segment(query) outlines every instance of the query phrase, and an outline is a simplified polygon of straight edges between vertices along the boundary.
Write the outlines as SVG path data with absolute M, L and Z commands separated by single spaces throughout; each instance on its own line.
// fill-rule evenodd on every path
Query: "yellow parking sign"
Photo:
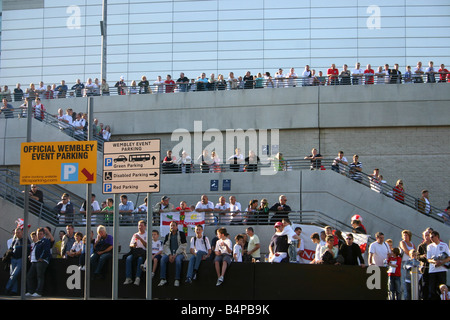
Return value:
M 97 141 L 76 141 L 72 142 L 29 142 L 21 144 L 20 177 L 20 185 L 39 184 L 95 184 L 97 175 Z

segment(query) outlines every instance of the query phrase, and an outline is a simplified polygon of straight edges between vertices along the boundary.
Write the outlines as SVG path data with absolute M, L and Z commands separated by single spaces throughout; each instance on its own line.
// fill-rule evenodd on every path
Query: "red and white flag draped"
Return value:
M 193 212 L 173 212 L 161 213 L 160 226 L 160 234 L 164 235 L 170 232 L 170 223 L 173 221 L 177 222 L 179 231 L 184 231 L 187 236 L 195 236 L 195 226 L 201 224 L 204 228 L 205 222 L 205 216 L 203 212 L 191 211 Z

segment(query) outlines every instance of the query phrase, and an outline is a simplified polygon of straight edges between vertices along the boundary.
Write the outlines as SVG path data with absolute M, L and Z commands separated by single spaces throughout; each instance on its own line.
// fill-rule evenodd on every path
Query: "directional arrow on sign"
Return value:
M 155 172 L 148 175 L 150 175 L 156 177 L 159 175 L 157 174 L 159 173 Z
M 85 175 L 87 179 L 86 181 L 93 181 L 94 179 L 94 174 L 91 174 L 86 168 L 82 168 L 84 169 L 80 172 L 84 173 L 82 174 Z
M 155 189 L 159 186 L 157 184 L 152 184 L 154 185 L 150 185 L 148 186 Z
M 152 164 L 155 165 L 155 163 L 156 157 L 154 156 L 152 156 L 151 160 L 152 158 Z

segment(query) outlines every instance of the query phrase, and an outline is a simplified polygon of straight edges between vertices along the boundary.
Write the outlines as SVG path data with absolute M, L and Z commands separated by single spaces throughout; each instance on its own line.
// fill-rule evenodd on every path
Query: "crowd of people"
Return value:
M 344 234 L 328 225 L 320 231 L 312 233 L 309 238 L 315 245 L 315 253 L 311 260 L 303 255 L 305 237 L 301 237 L 302 227 L 293 225 L 287 216 L 273 223 L 274 231 L 269 243 L 262 243 L 252 226 L 246 226 L 242 233 L 233 236 L 228 233 L 226 226 L 215 227 L 214 237 L 210 239 L 204 233 L 204 226 L 200 224 L 195 226 L 195 235 L 189 238 L 176 221 L 171 221 L 168 234 L 161 234 L 158 230 L 147 228 L 146 220 L 139 220 L 136 232 L 132 234 L 129 244 L 129 250 L 121 257 L 125 262 L 125 281 L 123 285 L 140 285 L 142 274 L 146 272 L 153 278 L 160 269 L 158 286 L 167 286 L 169 277 L 173 277 L 173 286 L 179 287 L 183 278 L 186 285 L 190 285 L 202 276 L 200 267 L 203 261 L 211 261 L 217 276 L 216 286 L 220 286 L 224 283 L 228 269 L 232 263 L 259 263 L 257 262 L 344 265 L 385 267 L 388 275 L 387 291 L 389 300 L 409 300 L 413 298 L 425 300 L 445 300 L 450 299 L 446 282 L 447 271 L 450 266 L 450 249 L 438 232 L 428 227 L 423 233 L 422 243 L 413 243 L 411 230 L 402 230 L 402 240 L 396 245 L 381 232 L 374 233 L 376 240 L 368 245 L 368 261 L 364 260 L 362 246 L 354 241 L 354 235 L 366 234 L 366 228 L 362 223 L 362 216 L 356 215 L 352 217 L 352 230 Z M 27 252 L 29 264 L 27 273 L 26 296 L 41 297 L 44 291 L 46 270 L 51 259 L 67 259 L 78 265 L 81 270 L 85 270 L 85 251 L 89 249 L 92 278 L 105 278 L 105 265 L 111 261 L 114 240 L 103 225 L 97 225 L 96 236 L 91 232 L 91 243 L 87 246 L 87 237 L 80 231 L 76 231 L 74 225 L 68 224 L 64 230 L 60 230 L 58 234 L 59 240 L 54 238 L 50 227 L 40 227 L 28 234 L 24 232 L 24 226 L 18 224 L 14 231 L 14 236 L 8 242 L 10 277 L 5 288 L 6 294 L 17 295 L 22 263 L 23 237 L 29 236 Z M 147 247 L 150 242 L 146 231 L 151 232 L 151 262 L 152 268 L 148 270 Z M 418 296 L 414 296 L 412 271 L 418 275 L 417 290 Z M 169 263 L 175 263 L 174 275 L 168 275 L 167 268 Z M 186 275 L 182 274 L 184 260 L 188 265 Z
M 27 90 L 26 94 L 22 93 L 18 95 L 14 95 L 14 101 L 24 101 L 21 105 L 15 108 L 9 103 L 12 97 L 3 95 L 2 100 L 2 106 L 0 109 L 0 115 L 3 114 L 5 118 L 14 118 L 14 113 L 16 110 L 18 118 L 26 118 L 28 110 L 28 103 L 32 102 L 32 113 L 34 118 L 42 122 L 46 118 L 47 111 L 42 100 L 46 99 L 61 98 L 66 96 L 51 95 L 47 95 L 46 91 L 35 89 L 32 83 L 33 90 Z M 51 115 L 51 117 L 56 118 L 60 129 L 78 140 L 86 140 L 88 128 L 87 113 L 79 112 L 74 112 L 72 108 L 68 108 L 64 111 L 63 108 L 59 108 L 56 115 Z M 92 122 L 93 128 L 93 132 L 94 138 L 98 138 L 102 141 L 109 141 L 111 137 L 111 129 L 110 125 L 105 125 L 96 118 Z M 79 96 L 77 92 L 76 96 Z M 20 85 L 18 84 L 20 90 Z
M 126 82 L 123 75 L 111 87 L 105 79 L 89 78 L 84 83 L 78 78 L 73 85 L 69 85 L 63 80 L 58 84 L 51 84 L 45 85 L 42 80 L 37 86 L 32 82 L 24 91 L 19 82 L 12 91 L 7 85 L 0 89 L 0 96 L 8 101 L 21 101 L 27 97 L 34 99 L 37 95 L 44 99 L 51 99 L 73 97 L 106 96 L 116 93 L 122 95 L 164 93 L 225 90 L 292 87 L 301 86 L 390 84 L 403 83 L 421 83 L 450 82 L 450 73 L 443 63 L 439 68 L 434 66 L 434 62 L 429 60 L 427 68 L 423 66 L 420 60 L 415 67 L 408 65 L 403 72 L 399 70 L 399 65 L 395 63 L 393 69 L 387 64 L 373 68 L 369 63 L 364 69 L 358 61 L 352 69 L 345 63 L 340 71 L 334 63 L 324 71 L 317 71 L 306 64 L 302 73 L 296 73 L 294 66 L 287 73 L 280 67 L 272 76 L 270 72 L 256 72 L 252 74 L 249 70 L 243 76 L 235 76 L 233 72 L 229 72 L 228 77 L 223 74 L 216 75 L 212 72 L 208 78 L 205 72 L 189 78 L 182 71 L 177 80 L 169 74 L 164 77 L 159 75 L 152 83 L 144 74 L 140 79 Z
M 79 112 L 74 112 L 72 108 L 67 108 L 65 111 L 61 108 L 59 108 L 57 114 L 53 116 L 58 120 L 58 125 L 61 130 L 72 136 L 78 140 L 87 140 L 88 124 L 88 117 L 87 113 Z M 102 141 L 109 141 L 111 138 L 111 130 L 110 125 L 105 125 L 96 118 L 95 117 L 92 123 L 93 133 L 94 138 L 99 139 Z

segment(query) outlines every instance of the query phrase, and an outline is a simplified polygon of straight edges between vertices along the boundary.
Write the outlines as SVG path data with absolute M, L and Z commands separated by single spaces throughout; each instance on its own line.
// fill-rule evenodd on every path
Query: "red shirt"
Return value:
M 444 72 L 448 74 L 440 74 L 440 80 L 444 82 L 445 82 L 446 78 L 450 80 L 450 75 L 448 69 L 439 69 L 439 71 L 437 72 L 441 73 L 439 72 Z
M 399 186 L 395 186 L 393 189 L 393 195 L 395 200 L 404 202 L 404 189 Z
M 390 265 L 391 261 L 396 261 L 396 263 L 395 272 L 391 273 L 392 272 L 388 272 L 388 276 L 402 277 L 401 276 L 401 262 L 402 258 L 400 256 L 396 257 L 391 256 L 393 257 L 388 258 L 388 269 L 389 267 L 389 263 Z
M 366 84 L 374 84 L 374 77 L 372 76 L 367 76 L 366 79 Z M 364 74 L 374 74 L 374 70 L 372 69 L 366 69 L 364 72 Z
M 328 68 L 327 75 L 332 77 L 329 78 L 331 79 L 337 79 L 339 75 L 339 72 L 337 68 L 334 69 L 330 68 L 329 70 Z
M 165 83 L 166 90 L 164 91 L 167 93 L 174 92 L 175 84 L 176 83 L 172 80 L 167 80 L 163 83 Z

